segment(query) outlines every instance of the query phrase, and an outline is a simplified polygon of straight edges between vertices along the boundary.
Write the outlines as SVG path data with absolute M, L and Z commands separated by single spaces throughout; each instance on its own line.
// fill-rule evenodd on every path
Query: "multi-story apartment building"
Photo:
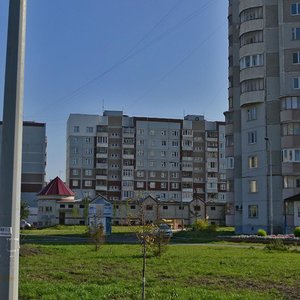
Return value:
M 226 182 L 224 178 L 224 171 L 219 174 L 220 165 L 224 166 L 224 132 L 225 124 L 221 122 L 207 122 L 202 115 L 189 115 L 182 119 L 153 118 L 143 117 L 130 117 L 125 115 L 120 111 L 104 111 L 103 116 L 91 115 L 70 114 L 67 126 L 67 182 L 78 197 L 93 196 L 100 194 L 112 201 L 141 198 L 151 195 L 163 201 L 189 202 L 196 198 L 206 201 L 224 201 L 225 194 L 223 189 Z
M 227 179 L 228 222 L 235 225 L 237 232 L 254 233 L 260 228 L 266 229 L 270 232 L 282 232 L 288 224 L 288 214 L 295 213 L 293 217 L 294 225 L 300 224 L 300 204 L 295 201 L 289 202 L 290 197 L 300 193 L 300 155 L 299 120 L 300 116 L 300 3 L 292 0 L 230 0 L 228 17 L 229 25 L 229 82 L 228 109 L 225 113 L 226 125 L 226 141 Z
M 23 132 L 22 155 L 22 165 L 21 188 L 21 200 L 25 201 L 31 207 L 37 207 L 37 203 L 36 194 L 43 188 L 45 181 L 46 155 L 46 147 L 47 143 L 46 138 L 46 127 L 45 123 L 40 123 L 25 121 L 23 124 Z M 2 122 L 0 122 L 0 143 L 2 143 Z

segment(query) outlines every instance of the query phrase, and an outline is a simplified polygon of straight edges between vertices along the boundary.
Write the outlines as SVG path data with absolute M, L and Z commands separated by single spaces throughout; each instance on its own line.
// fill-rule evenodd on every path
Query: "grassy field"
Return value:
M 170 245 L 167 252 L 160 258 L 156 257 L 147 258 L 146 283 L 146 299 L 274 299 L 299 299 L 300 291 L 300 253 L 288 252 L 272 252 L 260 249 L 229 247 Z M 142 264 L 140 245 L 104 245 L 97 253 L 92 245 L 22 245 L 20 261 L 20 299 L 54 299 L 141 299 L 141 270 Z

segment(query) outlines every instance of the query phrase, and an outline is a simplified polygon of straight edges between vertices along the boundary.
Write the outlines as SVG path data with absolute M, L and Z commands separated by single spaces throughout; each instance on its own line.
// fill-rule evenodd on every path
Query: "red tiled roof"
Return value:
M 45 187 L 38 193 L 38 196 L 55 196 L 53 195 L 62 196 L 74 196 L 75 194 L 70 188 L 66 186 L 62 180 L 58 177 L 57 177 L 54 179 Z

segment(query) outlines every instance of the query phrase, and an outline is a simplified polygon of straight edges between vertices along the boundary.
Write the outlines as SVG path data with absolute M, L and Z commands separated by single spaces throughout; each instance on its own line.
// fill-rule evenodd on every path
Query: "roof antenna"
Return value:
M 102 99 L 102 115 L 104 112 L 104 99 Z

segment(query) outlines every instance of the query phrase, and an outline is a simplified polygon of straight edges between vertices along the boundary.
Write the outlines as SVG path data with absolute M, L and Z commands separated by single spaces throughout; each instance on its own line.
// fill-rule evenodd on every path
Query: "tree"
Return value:
M 27 219 L 29 215 L 29 208 L 27 202 L 26 202 L 22 200 L 21 199 L 20 214 L 20 219 Z

